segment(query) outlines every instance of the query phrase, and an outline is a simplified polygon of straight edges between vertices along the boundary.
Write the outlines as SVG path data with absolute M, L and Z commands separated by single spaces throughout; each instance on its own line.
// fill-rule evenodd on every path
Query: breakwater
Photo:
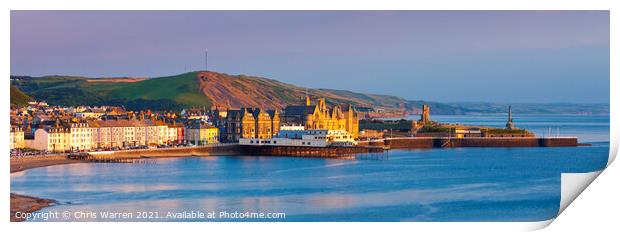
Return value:
M 382 146 L 391 149 L 429 148 L 471 147 L 574 147 L 580 145 L 576 137 L 558 137 L 546 138 L 524 137 L 495 137 L 489 138 L 485 137 L 481 138 L 464 138 L 442 137 L 407 137 L 405 138 L 395 138 L 371 141 L 361 143 L 372 146 Z

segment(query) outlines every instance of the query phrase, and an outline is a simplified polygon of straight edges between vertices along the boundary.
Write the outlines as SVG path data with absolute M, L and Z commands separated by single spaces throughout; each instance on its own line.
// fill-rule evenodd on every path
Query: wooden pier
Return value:
M 312 147 L 290 146 L 253 146 L 243 146 L 242 150 L 246 155 L 263 156 L 282 156 L 301 157 L 324 158 L 354 159 L 361 154 L 379 154 L 383 154 L 385 150 L 383 147 L 373 146 L 363 146 L 341 147 Z

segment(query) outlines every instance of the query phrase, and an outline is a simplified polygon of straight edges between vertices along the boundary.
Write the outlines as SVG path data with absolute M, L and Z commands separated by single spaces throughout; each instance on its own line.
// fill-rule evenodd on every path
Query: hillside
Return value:
M 402 111 L 409 105 L 407 100 L 393 96 L 357 93 L 344 90 L 320 89 L 308 89 L 266 78 L 242 75 L 231 75 L 214 72 L 191 72 L 180 75 L 145 79 L 137 78 L 93 78 L 70 76 L 18 77 L 13 83 L 26 92 L 38 99 L 44 100 L 54 105 L 123 105 L 131 109 L 179 109 L 192 106 L 205 107 L 217 106 L 223 108 L 255 107 L 274 108 L 280 109 L 291 104 L 300 104 L 307 93 L 311 98 L 322 97 L 327 99 L 329 104 L 353 104 L 357 106 L 378 107 Z
M 32 100 L 32 98 L 23 92 L 18 88 L 12 85 L 10 87 L 10 105 L 14 106 L 12 105 L 24 106 L 28 104 L 28 101 Z
M 308 89 L 268 78 L 199 71 L 172 76 L 151 78 L 135 77 L 103 78 L 91 78 L 75 76 L 45 76 L 41 77 L 11 76 L 12 84 L 33 98 L 46 101 L 53 105 L 121 105 L 132 110 L 167 110 L 171 109 L 178 110 L 189 107 L 208 107 L 215 106 L 223 108 L 258 107 L 280 109 L 292 104 L 301 104 L 307 93 L 311 98 L 322 97 L 327 99 L 328 104 L 352 104 L 360 108 L 369 108 L 380 109 L 395 117 L 405 114 L 421 114 L 422 104 L 430 104 L 432 114 L 454 115 L 463 114 L 482 114 L 505 113 L 508 104 L 496 103 L 444 103 L 410 100 L 388 95 L 359 93 L 346 90 L 323 89 Z M 513 104 L 513 111 L 517 113 L 538 114 L 609 114 L 609 104 L 577 104 L 563 103 L 561 104 Z M 13 86 L 11 92 L 13 102 Z
M 32 96 L 38 99 L 44 100 L 53 105 L 122 105 L 135 110 L 151 109 L 155 110 L 176 109 L 192 106 L 211 106 L 210 99 L 200 93 L 198 89 L 199 84 L 195 73 L 186 73 L 181 75 L 155 78 L 112 78 L 108 79 L 67 76 L 22 77 L 15 79 L 13 83 Z
M 237 108 L 247 106 L 255 106 L 269 108 L 283 108 L 291 104 L 300 104 L 308 93 L 311 98 L 324 97 L 331 104 L 353 104 L 357 106 L 382 107 L 400 109 L 406 105 L 407 100 L 391 96 L 367 94 L 355 93 L 350 91 L 325 89 L 308 89 L 266 78 L 241 75 L 237 76 L 233 76 L 225 74 L 212 72 L 198 72 L 201 92 L 210 99 L 212 99 L 213 104 L 219 107 Z

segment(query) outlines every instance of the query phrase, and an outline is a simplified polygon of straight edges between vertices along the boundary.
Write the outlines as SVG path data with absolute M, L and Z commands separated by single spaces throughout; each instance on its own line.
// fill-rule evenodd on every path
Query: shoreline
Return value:
M 20 194 L 10 193 L 10 222 L 21 222 L 26 220 L 15 216 L 16 212 L 25 213 L 32 213 L 53 205 L 57 203 L 55 200 L 35 197 Z M 45 158 L 41 159 L 29 158 L 10 158 L 10 174 L 15 173 L 34 168 L 76 163 L 83 163 L 86 161 L 72 160 L 65 158 L 54 157 L 52 158 Z
M 131 150 L 118 152 L 111 157 L 129 159 L 147 159 L 170 158 L 195 157 L 219 155 L 225 155 L 231 151 L 235 151 L 236 147 L 228 146 L 207 146 L 205 147 L 193 147 L 177 149 L 166 149 L 146 151 L 139 151 Z M 76 163 L 91 163 L 87 160 L 79 160 L 69 159 L 65 154 L 40 157 L 10 158 L 10 173 L 17 173 L 29 169 Z M 15 212 L 26 213 L 32 213 L 53 205 L 57 203 L 55 200 L 12 193 L 10 193 L 10 222 L 20 222 L 26 220 L 15 217 Z

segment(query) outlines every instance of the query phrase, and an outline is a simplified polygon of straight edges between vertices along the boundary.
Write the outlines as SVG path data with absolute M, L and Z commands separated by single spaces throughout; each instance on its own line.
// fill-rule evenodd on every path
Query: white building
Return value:
M 10 149 L 17 149 L 24 148 L 25 146 L 24 133 L 23 129 L 17 126 L 11 126 L 10 131 Z
M 59 127 L 51 127 L 49 128 L 41 129 L 37 129 L 34 134 L 35 138 L 31 148 L 38 150 L 54 152 L 63 152 L 71 150 L 71 134 L 69 128 Z
M 92 132 L 93 128 L 89 127 L 88 123 L 83 122 L 81 123 L 71 123 L 69 128 L 70 132 L 71 141 L 71 145 L 70 149 L 74 151 L 81 150 L 90 150 L 92 145 L 91 141 L 92 137 Z M 35 137 L 36 139 L 36 134 Z
M 239 145 L 268 146 L 290 146 L 313 147 L 342 146 L 353 146 L 357 144 L 353 137 L 346 130 L 304 130 L 303 126 L 300 128 L 293 126 L 282 126 L 277 136 L 269 139 L 243 138 L 239 140 Z

